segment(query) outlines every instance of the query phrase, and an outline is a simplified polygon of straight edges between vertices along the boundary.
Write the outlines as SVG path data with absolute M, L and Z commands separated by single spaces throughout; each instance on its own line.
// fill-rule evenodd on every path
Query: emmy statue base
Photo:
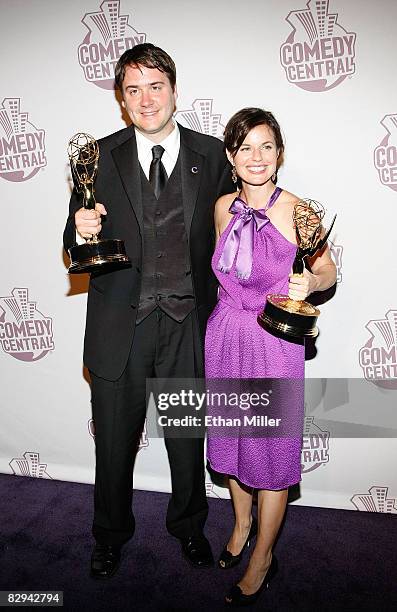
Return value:
M 69 274 L 84 273 L 89 273 L 99 269 L 99 268 L 113 264 L 118 267 L 125 266 L 130 266 L 130 261 L 125 251 L 124 241 L 117 239 L 93 239 L 83 244 L 72 247 L 68 251 L 71 261 L 68 271 Z
M 292 300 L 284 295 L 274 294 L 268 296 L 266 305 L 264 310 L 258 317 L 259 324 L 270 332 L 274 331 L 279 332 L 284 335 L 300 338 L 307 337 L 315 337 L 319 334 L 316 325 L 320 311 L 306 301 L 298 301 Z

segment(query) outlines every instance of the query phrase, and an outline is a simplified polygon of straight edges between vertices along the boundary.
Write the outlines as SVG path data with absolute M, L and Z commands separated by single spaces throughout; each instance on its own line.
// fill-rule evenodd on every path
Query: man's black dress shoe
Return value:
M 192 536 L 188 538 L 181 539 L 182 551 L 184 555 L 191 564 L 197 567 L 208 567 L 213 566 L 214 560 L 210 545 L 204 534 L 199 536 Z
M 97 543 L 94 548 L 91 559 L 91 576 L 100 579 L 107 579 L 113 576 L 117 570 L 120 564 L 121 548 L 120 546 L 113 545 L 99 544 Z

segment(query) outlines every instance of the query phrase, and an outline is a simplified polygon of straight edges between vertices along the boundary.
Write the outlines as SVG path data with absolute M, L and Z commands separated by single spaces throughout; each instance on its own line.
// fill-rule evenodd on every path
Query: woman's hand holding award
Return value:
M 294 300 L 285 295 L 273 294 L 267 296 L 267 302 L 264 310 L 258 317 L 258 323 L 271 333 L 276 332 L 296 338 L 315 337 L 319 334 L 316 324 L 320 312 L 316 307 L 305 301 Z M 293 274 L 302 276 L 305 265 L 303 260 L 307 257 L 313 257 L 325 244 L 333 227 L 336 215 L 328 231 L 321 237 L 323 227 L 321 222 L 326 212 L 321 204 L 313 200 L 303 199 L 296 203 L 293 212 L 293 220 L 295 228 L 298 246 L 297 252 L 293 264 Z
M 77 192 L 82 195 L 84 209 L 95 209 L 94 182 L 98 171 L 99 149 L 97 141 L 90 135 L 83 133 L 77 133 L 70 139 L 68 147 L 68 153 L 73 180 Z M 68 270 L 69 274 L 92 272 L 110 266 L 130 266 L 130 261 L 125 250 L 124 241 L 117 239 L 101 239 L 94 235 L 83 244 L 74 246 L 69 249 L 71 264 Z

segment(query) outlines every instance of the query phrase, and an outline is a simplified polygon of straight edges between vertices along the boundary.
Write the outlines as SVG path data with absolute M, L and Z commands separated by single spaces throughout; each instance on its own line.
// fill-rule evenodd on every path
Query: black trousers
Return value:
M 182 323 L 178 323 L 158 308 L 136 326 L 131 352 L 125 371 L 117 381 L 108 381 L 91 374 L 92 384 L 92 405 L 95 430 L 96 452 L 95 505 L 93 534 L 97 542 L 105 544 L 122 544 L 132 537 L 136 525 L 132 510 L 133 468 L 139 441 L 146 414 L 146 378 L 156 377 L 169 378 L 192 378 L 203 375 L 203 360 L 195 312 L 191 313 Z M 204 440 L 200 438 L 165 438 L 171 474 L 172 494 L 168 507 L 166 522 L 168 532 L 179 538 L 201 533 L 208 513 L 206 494 L 203 450 Z

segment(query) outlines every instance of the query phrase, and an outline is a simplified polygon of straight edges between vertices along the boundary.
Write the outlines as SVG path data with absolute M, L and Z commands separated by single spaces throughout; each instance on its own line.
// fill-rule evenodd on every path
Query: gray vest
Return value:
M 192 283 L 189 250 L 185 228 L 181 181 L 181 169 L 180 156 L 177 161 L 165 188 L 157 201 L 154 195 L 153 190 L 141 168 L 141 176 L 143 213 L 143 249 L 141 293 L 136 322 L 140 322 L 154 310 L 158 307 L 175 320 L 181 322 L 195 307 L 194 295 Z

